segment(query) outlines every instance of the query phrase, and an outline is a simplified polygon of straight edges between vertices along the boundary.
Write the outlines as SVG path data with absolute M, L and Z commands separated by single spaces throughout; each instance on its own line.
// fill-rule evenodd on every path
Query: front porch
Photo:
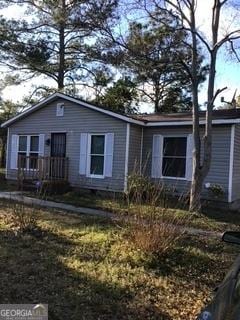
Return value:
M 34 182 L 47 180 L 50 181 L 68 181 L 68 173 L 69 163 L 68 158 L 64 157 L 37 156 L 33 156 L 19 155 L 18 158 L 17 174 L 17 178 L 19 186 L 26 182 Z

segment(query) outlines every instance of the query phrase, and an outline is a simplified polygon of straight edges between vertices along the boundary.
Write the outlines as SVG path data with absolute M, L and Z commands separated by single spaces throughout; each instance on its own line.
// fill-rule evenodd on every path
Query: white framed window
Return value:
M 105 157 L 106 152 L 105 151 L 105 145 L 106 147 L 105 139 L 106 135 L 104 134 L 89 134 L 88 153 L 88 176 L 96 178 L 102 178 L 104 177 Z
M 80 133 L 80 147 L 79 170 L 79 174 L 82 175 L 93 178 L 111 178 L 113 173 L 113 164 L 114 142 L 114 133 Z
M 187 151 L 187 136 L 164 136 L 163 138 L 162 161 L 162 177 L 173 178 L 181 178 L 185 179 L 186 177 Z
M 18 157 L 20 161 L 19 165 L 20 165 L 21 168 L 32 169 L 37 169 L 37 160 L 39 156 L 39 135 L 19 135 L 18 146 Z

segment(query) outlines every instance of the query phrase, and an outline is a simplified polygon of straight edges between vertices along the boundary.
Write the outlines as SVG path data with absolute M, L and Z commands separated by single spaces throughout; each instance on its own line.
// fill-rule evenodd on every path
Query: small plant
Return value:
M 222 198 L 220 197 L 224 196 L 225 192 L 223 187 L 219 184 L 210 184 L 207 189 L 208 189 L 208 190 L 211 194 L 213 197 L 218 198 Z
M 27 232 L 31 233 L 35 230 L 37 229 L 38 215 L 38 211 L 39 210 L 34 207 L 29 207 L 22 203 L 14 203 L 10 205 L 9 210 L 6 214 L 5 216 L 5 220 L 11 227 L 15 232 L 19 233 L 23 233 Z
M 170 221 L 166 221 L 161 218 L 148 217 L 150 218 L 138 218 L 134 221 L 130 222 L 129 236 L 129 240 L 134 244 L 134 246 L 148 254 L 155 254 L 160 255 L 165 253 L 173 248 L 178 240 L 180 239 L 183 234 L 183 232 L 174 218 Z
M 161 205 L 161 206 L 165 207 L 168 200 L 176 191 L 176 189 L 172 187 L 169 187 L 159 182 L 160 183 L 153 182 L 150 178 L 138 173 L 134 173 L 128 177 L 128 190 L 126 195 L 128 204 L 136 204 L 140 205 L 143 204 L 147 204 L 153 206 Z

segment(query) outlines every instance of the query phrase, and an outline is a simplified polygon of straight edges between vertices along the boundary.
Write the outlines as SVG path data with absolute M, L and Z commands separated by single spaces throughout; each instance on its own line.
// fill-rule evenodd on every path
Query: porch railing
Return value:
M 50 157 L 32 156 L 18 155 L 18 180 L 63 180 L 68 181 L 68 171 L 69 163 L 68 158 L 64 157 Z

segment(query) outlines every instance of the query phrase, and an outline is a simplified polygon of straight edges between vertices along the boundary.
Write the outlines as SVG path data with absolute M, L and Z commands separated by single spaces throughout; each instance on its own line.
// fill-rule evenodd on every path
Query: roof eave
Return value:
M 121 120 L 130 123 L 142 126 L 144 126 L 144 121 L 136 120 L 127 116 L 118 114 L 112 111 L 103 109 L 99 107 L 94 106 L 89 103 L 70 97 L 61 93 L 55 93 L 53 94 L 47 98 L 41 101 L 37 104 L 23 112 L 5 122 L 0 126 L 3 127 L 7 127 L 24 117 L 33 112 L 39 109 L 44 105 L 54 100 L 55 99 L 60 98 L 76 103 L 76 104 L 84 106 L 88 108 L 102 113 Z
M 110 116 L 121 120 L 126 122 L 142 126 L 150 127 L 163 126 L 192 126 L 192 120 L 180 121 L 161 121 L 151 122 L 144 120 L 137 120 L 127 116 L 118 114 L 112 111 L 100 108 L 84 101 L 81 101 L 72 97 L 65 95 L 61 93 L 54 93 L 47 98 L 43 100 L 21 113 L 5 122 L 0 126 L 4 128 L 9 126 L 15 122 L 26 116 L 31 113 L 39 109 L 44 105 L 54 100 L 54 99 L 61 98 L 75 103 L 96 111 Z M 234 119 L 216 119 L 211 122 L 214 124 L 229 124 L 240 123 L 240 118 Z M 203 125 L 207 122 L 205 120 L 201 120 L 199 125 Z
M 149 122 L 144 125 L 147 127 L 166 126 L 192 126 L 192 121 L 190 120 L 188 121 L 169 121 Z M 212 120 L 212 124 L 233 124 L 240 123 L 240 119 L 214 119 L 216 120 Z M 203 125 L 207 122 L 205 120 L 201 120 L 199 125 Z

